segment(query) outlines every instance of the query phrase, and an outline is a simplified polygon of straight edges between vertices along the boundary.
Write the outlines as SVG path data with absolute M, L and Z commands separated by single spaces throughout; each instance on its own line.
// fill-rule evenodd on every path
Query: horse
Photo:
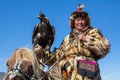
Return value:
M 20 49 L 16 49 L 13 53 L 11 57 L 7 60 L 7 63 L 8 71 L 4 78 L 4 80 L 54 80 L 53 78 L 49 76 L 49 74 L 43 71 L 43 66 L 41 62 L 41 64 L 39 63 L 35 54 L 31 49 L 27 48 L 18 48 Z
M 44 47 L 44 49 L 49 51 L 51 46 L 53 43 L 55 35 L 55 28 L 52 26 L 51 25 L 47 17 L 41 12 L 37 17 L 39 20 L 40 18 L 40 23 L 37 24 L 34 28 L 32 36 L 32 39 L 33 49 L 36 45 L 37 43 L 40 47 L 41 45 L 43 49 Z

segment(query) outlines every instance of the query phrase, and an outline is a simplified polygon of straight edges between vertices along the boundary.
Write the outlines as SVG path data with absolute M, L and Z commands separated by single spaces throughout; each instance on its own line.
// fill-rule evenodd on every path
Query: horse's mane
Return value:
M 43 73 L 42 67 L 44 66 L 41 66 L 38 62 L 37 58 L 35 54 L 31 49 L 23 47 L 23 48 L 16 49 L 11 56 L 7 61 L 8 69 L 12 68 L 14 65 L 16 61 L 27 60 L 28 60 L 32 63 L 33 69 L 34 72 L 37 78 L 39 79 L 41 76 L 40 74 Z

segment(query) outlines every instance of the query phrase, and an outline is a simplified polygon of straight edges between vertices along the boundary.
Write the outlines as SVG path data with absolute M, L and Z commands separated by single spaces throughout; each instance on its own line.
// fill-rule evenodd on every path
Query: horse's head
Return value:
M 33 52 L 33 51 L 30 50 L 26 48 L 20 48 L 22 49 L 17 49 L 8 60 L 8 62 L 7 60 L 8 71 L 5 77 L 4 76 L 4 80 L 27 80 L 36 79 L 36 74 L 38 66 L 39 66 L 37 60 L 36 61 L 36 57 Z
M 14 67 L 9 69 L 9 70 L 6 76 L 5 75 L 5 80 L 27 80 L 36 79 L 35 76 L 33 69 L 33 67 L 31 61 L 27 60 L 23 60 L 15 62 Z M 9 65 L 10 65 L 10 64 L 9 63 Z

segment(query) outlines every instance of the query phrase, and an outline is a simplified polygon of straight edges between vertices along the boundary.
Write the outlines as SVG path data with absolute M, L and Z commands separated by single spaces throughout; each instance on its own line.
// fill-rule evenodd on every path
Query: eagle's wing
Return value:
M 55 30 L 54 26 L 51 26 L 51 31 L 52 31 L 50 35 L 50 38 L 47 45 L 45 49 L 48 50 L 49 50 L 54 41 L 55 35 Z
M 35 36 L 36 36 L 38 32 L 39 24 L 37 24 L 34 28 L 32 36 L 32 44 L 34 44 Z

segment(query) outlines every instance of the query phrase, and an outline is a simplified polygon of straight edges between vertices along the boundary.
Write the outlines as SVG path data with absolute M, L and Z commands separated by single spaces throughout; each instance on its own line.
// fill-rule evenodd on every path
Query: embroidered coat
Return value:
M 63 70 L 62 74 L 65 80 L 101 80 L 99 68 L 99 64 L 98 66 L 97 62 L 99 59 L 104 57 L 109 51 L 110 44 L 109 43 L 107 39 L 105 38 L 104 37 L 98 29 L 95 29 L 91 27 L 87 27 L 79 33 L 75 32 L 75 30 L 71 31 L 71 33 L 66 36 L 62 43 L 60 47 L 61 53 L 63 54 L 63 58 L 60 60 L 60 64 Z M 83 61 L 87 60 L 93 62 L 91 63 L 95 62 L 97 66 L 96 65 L 96 70 L 94 78 L 93 76 L 92 78 L 87 76 L 87 73 L 83 75 L 79 74 L 80 69 L 78 69 L 78 62 L 76 62 L 80 60 L 85 60 Z M 78 39 L 78 35 L 80 34 L 84 34 L 86 36 L 87 40 L 87 42 L 84 42 Z M 64 73 L 66 70 L 66 74 Z

